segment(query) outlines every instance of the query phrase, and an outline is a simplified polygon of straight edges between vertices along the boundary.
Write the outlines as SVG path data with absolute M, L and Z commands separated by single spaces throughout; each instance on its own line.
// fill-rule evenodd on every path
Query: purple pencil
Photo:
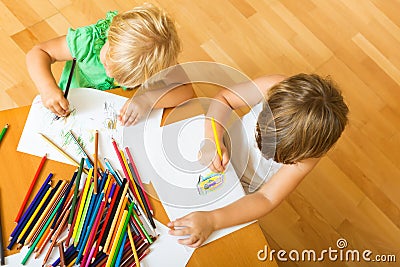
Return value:
M 110 203 L 112 199 L 113 195 L 115 191 L 116 185 L 116 183 L 113 183 L 108 197 L 107 202 Z
M 32 209 L 36 208 L 35 207 L 38 203 L 36 202 L 41 201 L 38 199 L 43 191 L 46 187 L 53 175 L 54 174 L 50 173 L 42 185 L 32 201 L 20 219 L 18 224 L 17 225 L 14 229 L 10 236 L 10 240 L 18 230 L 21 227 L 26 223 L 23 222 L 27 219 L 25 219 Z

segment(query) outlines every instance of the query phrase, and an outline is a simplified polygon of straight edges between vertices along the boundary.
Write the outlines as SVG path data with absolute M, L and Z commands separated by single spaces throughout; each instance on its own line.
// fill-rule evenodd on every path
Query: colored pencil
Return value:
M 127 232 L 128 230 L 128 235 L 131 246 L 132 251 L 135 259 L 136 265 L 138 267 L 140 267 L 140 263 L 137 253 L 133 237 L 131 231 L 130 227 L 128 227 Z
M 58 181 L 55 187 L 51 189 L 48 191 L 48 195 L 45 195 L 42 199 L 42 203 L 40 203 L 33 214 L 32 214 L 30 219 L 25 226 L 25 227 L 21 233 L 20 233 L 18 242 L 22 245 L 26 242 L 25 241 L 30 234 L 46 208 L 49 204 L 53 198 L 53 197 L 58 190 L 66 182 Z
M 133 185 L 130 180 L 129 177 L 129 175 L 124 163 L 123 159 L 117 144 L 113 137 L 112 140 L 112 144 L 114 148 L 115 152 L 116 153 L 121 166 L 130 189 L 131 189 L 132 193 L 134 193 L 134 190 Z M 136 195 L 135 197 L 137 197 Z
M 82 146 L 78 139 L 72 130 L 69 131 L 69 132 L 73 140 L 78 147 L 79 149 L 86 159 L 88 164 L 87 164 L 89 169 L 93 167 L 93 163 L 92 159 L 91 159 L 86 151 Z
M 43 261 L 42 267 L 43 266 L 44 266 L 48 259 L 53 249 L 57 242 L 56 241 L 59 236 L 63 230 L 66 225 L 68 217 L 70 210 L 67 211 L 67 216 L 64 216 L 62 221 L 58 228 L 57 229 L 54 236 L 51 239 L 52 241 Z M 59 208 L 57 209 L 58 211 L 61 207 L 61 200 L 59 203 Z
M 39 134 L 45 140 L 58 151 L 65 157 L 74 165 L 79 167 L 79 163 L 69 155 L 57 145 L 55 143 L 42 133 L 39 133 Z M 87 171 L 85 170 L 84 170 L 85 172 Z
M 110 191 L 109 189 L 108 200 L 107 198 L 108 203 L 110 203 L 112 199 L 114 193 L 117 186 L 118 185 L 114 182 L 112 185 Z
M 74 173 L 71 179 L 71 180 L 68 185 L 62 198 L 62 202 L 61 207 L 57 213 L 50 228 L 53 229 L 54 229 L 55 225 L 63 210 L 63 207 L 65 203 L 67 198 L 69 195 L 71 189 L 74 184 L 78 172 L 78 168 Z
M 67 99 L 71 83 L 75 67 L 76 63 L 76 58 L 73 58 L 72 63 L 72 64 L 68 79 L 64 93 L 64 98 L 66 98 Z M 60 117 L 56 115 L 54 116 L 54 120 L 58 120 Z
M 128 198 L 126 194 L 126 190 L 124 190 L 123 195 L 125 195 L 125 197 L 121 199 L 119 204 L 112 224 L 110 230 L 109 234 L 104 247 L 103 252 L 108 253 L 106 254 L 110 253 L 110 250 L 112 246 L 113 242 L 115 242 L 115 238 L 116 232 L 114 231 L 114 227 L 117 227 L 119 224 L 122 218 L 123 212 L 125 209 L 125 208 Z M 127 189 L 127 185 L 126 184 L 125 189 Z
M 32 246 L 30 248 L 28 252 L 20 264 L 25 265 L 27 261 L 32 253 L 36 245 L 39 241 L 41 237 L 45 231 L 46 229 L 49 225 L 51 221 L 55 215 L 57 211 L 61 204 L 61 201 L 59 201 L 56 207 L 48 219 L 45 226 L 42 230 L 38 237 L 36 239 Z
M 143 201 L 140 195 L 139 196 L 138 188 L 135 181 L 133 177 L 133 175 L 130 168 L 129 169 L 128 163 L 123 151 L 121 150 L 120 149 L 120 153 L 124 164 L 126 169 L 127 169 L 128 175 L 132 185 L 133 185 L 134 192 L 133 196 L 138 200 L 140 204 L 143 208 L 144 210 L 144 206 Z
M 114 242 L 118 241 L 117 245 L 115 249 L 116 252 L 119 252 L 121 245 L 125 244 L 126 238 L 126 231 L 128 224 L 132 211 L 133 207 L 133 203 L 129 205 L 127 216 L 124 221 L 122 218 L 121 224 L 123 221 L 123 227 L 120 236 L 115 238 Z M 115 262 L 117 257 L 115 255 L 114 258 L 112 260 L 112 265 L 115 266 L 113 265 L 119 266 L 119 264 L 116 265 Z
M 118 203 L 117 199 L 119 199 L 122 195 L 123 188 L 122 187 L 118 187 L 115 192 L 111 202 L 105 219 L 100 233 L 98 239 L 99 241 L 97 245 L 98 249 L 95 250 L 93 258 L 94 257 L 95 258 L 98 252 L 101 251 L 104 246 L 105 242 L 106 242 L 107 236 L 106 232 L 108 232 L 112 222 L 112 219 L 115 213 L 117 208 L 117 204 L 115 203 Z
M 66 266 L 65 263 L 65 258 L 64 249 L 63 242 L 60 242 L 58 245 L 60 257 L 60 267 L 64 267 Z
M 213 117 L 211 117 L 211 121 L 214 137 L 216 145 L 217 151 L 217 152 L 221 160 L 222 160 L 222 153 L 219 141 L 218 134 L 216 128 L 216 126 L 215 121 Z
M 115 170 L 112 166 L 108 159 L 106 158 L 104 158 L 105 163 L 107 168 L 114 177 L 118 184 L 119 185 L 123 184 L 122 183 L 122 179 Z
M 68 229 L 70 229 L 75 212 L 76 205 L 78 193 L 79 193 L 79 189 L 81 177 L 84 162 L 84 158 L 81 158 L 81 160 L 78 171 L 75 181 L 75 188 L 74 193 L 73 200 L 71 208 L 70 216 L 68 222 Z
M 96 242 L 98 241 L 95 241 L 95 242 L 91 249 L 89 254 L 88 259 L 91 259 L 93 255 L 96 248 Z M 88 267 L 89 266 L 91 262 L 88 260 L 87 260 L 84 266 L 84 267 Z
M 73 231 L 72 237 L 74 240 L 75 242 L 75 237 L 79 227 L 81 216 L 82 213 L 84 208 L 87 195 L 87 194 L 89 190 L 90 182 L 93 169 L 89 169 L 89 173 L 86 179 L 86 181 L 84 187 L 83 192 L 81 195 L 81 202 L 78 209 L 78 214 Z
M 94 235 L 97 231 L 97 225 L 94 224 L 96 220 L 97 217 L 99 219 L 96 221 L 99 221 L 101 216 L 100 211 L 98 215 L 98 211 L 99 211 L 104 208 L 105 202 L 104 196 L 104 192 L 103 191 L 100 195 L 99 201 L 97 201 L 93 214 L 94 216 L 91 217 L 86 231 L 83 235 L 82 240 L 79 245 L 78 248 L 78 253 L 76 261 L 77 265 L 80 261 L 82 256 L 85 250 L 85 245 L 87 244 L 90 246 L 89 249 L 90 249 L 92 240 L 89 240 L 88 244 L 87 242 L 91 232 L 92 230 L 94 233 Z M 95 226 L 96 228 L 93 227 Z
M 138 171 L 135 163 L 134 162 L 133 157 L 128 147 L 125 147 L 125 150 L 127 154 L 129 160 L 133 168 L 136 179 L 139 185 L 139 187 L 142 191 L 144 195 L 145 201 L 146 202 L 149 209 L 153 216 L 154 213 L 152 207 L 145 190 L 144 186 L 142 182 Z
M 38 198 L 32 207 L 25 212 L 23 216 L 23 219 L 21 219 L 19 224 L 17 225 L 15 229 L 16 230 L 15 232 L 13 231 L 11 240 L 7 248 L 7 249 L 11 250 L 12 246 L 17 242 L 18 238 L 19 235 L 29 220 L 31 216 L 35 210 L 37 206 L 41 201 L 42 198 L 46 193 L 50 187 L 50 182 L 48 185 L 47 183 L 44 189 L 40 194 Z
M 113 266 L 120 266 L 120 265 L 122 258 L 124 250 L 124 245 L 126 242 L 127 238 L 127 234 L 126 231 L 123 235 L 122 233 L 123 237 L 122 240 L 121 245 L 118 249 L 117 247 L 116 253 L 117 252 L 119 253 L 117 254 L 115 262 Z
M 23 201 L 16 217 L 14 221 L 15 221 L 17 224 L 25 208 L 27 202 L 30 196 L 34 186 L 35 185 L 43 166 L 47 158 L 47 154 L 45 154 L 42 158 L 42 159 L 36 172 L 28 190 Z
M 2 232 L 3 232 L 2 228 L 1 219 L 1 202 L 0 203 L 0 265 L 5 265 L 4 251 L 3 240 Z M 0 199 L 1 201 L 1 196 L 0 195 Z
M 87 254 L 89 248 L 90 249 L 93 245 L 93 248 L 97 248 L 96 244 L 95 239 L 97 232 L 97 230 L 100 224 L 101 218 L 102 217 L 106 202 L 104 197 L 103 197 L 98 213 L 96 216 L 92 226 L 89 228 L 91 228 L 89 232 L 90 232 L 89 238 L 87 243 L 84 255 L 84 257 L 81 264 L 82 265 L 86 262 L 91 262 L 94 254 L 94 250 L 89 256 L 88 253 Z
M 80 217 L 78 229 L 76 235 L 74 239 L 74 244 L 75 248 L 77 246 L 80 239 L 80 237 L 82 233 L 82 229 L 85 222 L 86 217 L 90 204 L 92 201 L 93 188 L 93 184 L 91 184 L 85 203 L 84 208 L 81 214 L 81 217 Z
M 40 198 L 43 191 L 47 184 L 49 184 L 51 179 L 53 175 L 51 172 L 41 186 L 39 190 L 30 204 L 24 213 L 23 212 L 22 218 L 20 218 L 19 222 L 10 236 L 10 240 L 14 235 L 15 231 L 22 225 L 20 221 L 23 221 L 29 213 L 30 210 L 36 205 L 39 198 Z
M 25 245 L 27 245 L 32 239 L 36 232 L 40 227 L 45 218 L 48 214 L 50 210 L 56 202 L 57 198 L 61 197 L 60 194 L 60 193 L 63 188 L 61 187 L 59 187 L 48 204 L 47 204 L 45 209 L 41 214 L 41 215 L 33 229 L 31 231 L 30 235 L 26 238 Z
M 106 267 L 114 266 L 112 264 L 114 257 L 114 255 L 116 251 L 117 243 L 115 239 L 111 248 L 109 256 L 107 260 Z M 124 210 L 122 216 L 121 220 L 118 226 L 118 228 L 116 234 L 117 238 L 119 238 L 121 234 L 123 227 L 123 225 L 127 216 L 128 212 L 127 210 Z
M 95 130 L 95 146 L 94 163 L 94 177 L 93 175 L 94 183 L 94 194 L 97 195 L 98 191 L 98 186 L 97 182 L 98 176 L 98 157 L 98 130 Z
M 9 127 L 9 124 L 6 124 L 3 128 L 0 134 L 0 144 L 5 134 Z

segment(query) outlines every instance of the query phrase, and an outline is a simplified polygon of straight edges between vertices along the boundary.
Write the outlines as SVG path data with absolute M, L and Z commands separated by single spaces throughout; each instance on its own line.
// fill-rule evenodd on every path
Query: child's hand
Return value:
M 228 151 L 224 145 L 223 142 L 220 142 L 220 146 L 222 155 L 222 161 L 221 159 L 217 152 L 217 151 L 214 140 L 205 139 L 205 141 L 202 145 L 198 154 L 199 161 L 202 165 L 207 166 L 209 167 L 211 171 L 216 172 L 224 172 L 226 166 L 229 161 L 229 155 Z
M 193 212 L 185 216 L 167 224 L 168 227 L 172 228 L 168 233 L 174 236 L 190 236 L 183 239 L 179 239 L 178 243 L 191 247 L 195 248 L 199 246 L 206 241 L 206 240 L 215 229 L 213 224 L 213 220 L 210 212 L 202 211 L 198 212 Z M 175 227 L 179 227 L 179 229 L 175 229 Z
M 64 98 L 64 96 L 63 91 L 58 88 L 57 89 L 53 89 L 45 90 L 47 91 L 41 93 L 41 97 L 43 105 L 56 115 L 60 117 L 64 117 L 68 115 L 69 113 L 69 104 L 68 100 Z
M 120 113 L 118 117 L 118 119 L 124 127 L 125 126 L 130 126 L 135 124 L 144 116 L 150 112 L 151 106 L 146 98 L 147 97 L 138 96 L 140 97 L 134 97 L 128 100 L 124 105 L 120 111 Z

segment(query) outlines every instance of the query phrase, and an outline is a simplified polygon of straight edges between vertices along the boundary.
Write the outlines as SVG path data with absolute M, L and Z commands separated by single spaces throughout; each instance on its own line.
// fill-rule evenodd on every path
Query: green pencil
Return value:
M 81 234 L 82 230 L 86 217 L 89 206 L 92 197 L 94 186 L 92 182 L 91 185 L 89 189 L 89 193 L 85 202 L 85 204 L 81 219 L 79 223 L 78 230 L 75 238 L 74 239 L 74 246 L 77 247 Z M 94 195 L 93 197 L 95 197 Z
M 62 202 L 62 199 L 60 199 L 56 207 L 53 211 L 49 218 L 34 242 L 31 246 L 28 252 L 20 264 L 25 265 L 30 256 L 34 250 L 39 241 L 54 217 Z
M 0 143 L 1 141 L 3 138 L 3 137 L 5 134 L 9 126 L 9 124 L 6 124 L 2 130 L 0 134 Z
M 148 240 L 151 245 L 153 242 L 152 240 L 148 234 L 146 230 L 143 226 L 141 222 L 136 215 L 135 212 L 132 212 L 133 215 L 135 220 L 144 234 Z
M 128 213 L 127 217 L 125 221 L 120 235 L 119 238 L 115 252 L 112 261 L 111 266 L 114 266 L 115 264 L 116 259 L 122 243 L 122 241 L 124 238 L 125 233 L 127 228 L 128 223 L 130 219 L 131 213 L 132 215 L 133 205 L 134 203 L 132 202 L 129 206 Z
M 68 221 L 68 229 L 70 229 L 74 216 L 78 193 L 79 193 L 79 188 L 82 172 L 84 162 L 84 158 L 82 158 L 80 164 L 75 182 L 76 182 L 75 187 L 74 194 L 71 206 L 71 210 Z

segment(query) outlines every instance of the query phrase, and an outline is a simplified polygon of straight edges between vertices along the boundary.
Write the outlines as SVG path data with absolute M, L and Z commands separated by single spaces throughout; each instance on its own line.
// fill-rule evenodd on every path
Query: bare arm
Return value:
M 200 161 L 205 165 L 209 165 L 210 169 L 216 172 L 223 172 L 229 160 L 229 156 L 222 140 L 225 126 L 233 109 L 234 110 L 243 107 L 251 107 L 262 101 L 270 88 L 284 79 L 286 76 L 278 75 L 270 75 L 258 78 L 253 81 L 239 84 L 229 89 L 223 89 L 214 97 L 214 101 L 210 105 L 207 115 L 208 118 L 212 117 L 215 119 L 217 132 L 223 153 L 222 161 L 219 157 L 215 157 L 215 146 L 208 147 L 204 147 L 201 152 L 204 156 Z M 211 123 L 208 119 L 205 123 L 205 138 L 213 141 L 214 139 Z
M 170 234 L 178 236 L 187 235 L 191 236 L 178 242 L 193 247 L 199 247 L 208 237 L 213 231 L 251 221 L 259 218 L 265 215 L 274 209 L 286 197 L 293 191 L 302 180 L 315 166 L 320 159 L 308 159 L 294 165 L 285 165 L 267 182 L 255 193 L 247 195 L 231 204 L 222 208 L 207 212 L 194 212 L 186 216 L 168 224 L 169 227 L 183 227 L 185 228 L 174 230 L 170 230 Z
M 58 86 L 51 71 L 51 64 L 57 61 L 63 61 L 72 60 L 72 57 L 68 48 L 65 35 L 42 43 L 35 46 L 27 53 L 26 58 L 27 69 L 42 98 L 42 101 L 45 107 L 49 108 L 52 112 L 60 116 L 65 116 L 68 112 L 68 101 L 63 97 L 63 93 Z

